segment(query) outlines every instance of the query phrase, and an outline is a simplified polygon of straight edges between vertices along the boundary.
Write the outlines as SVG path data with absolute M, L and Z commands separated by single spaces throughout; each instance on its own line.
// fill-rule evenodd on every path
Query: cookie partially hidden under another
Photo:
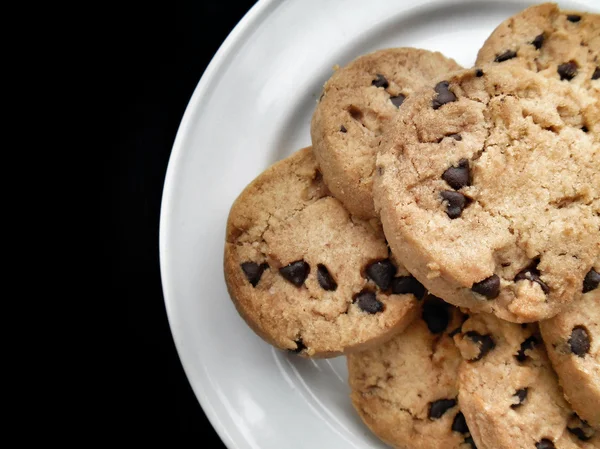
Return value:
M 244 190 L 232 206 L 227 225 L 224 261 L 225 278 L 230 295 L 240 314 L 257 334 L 273 345 L 309 357 L 329 357 L 385 341 L 404 329 L 417 314 L 419 301 L 424 293 L 423 287 L 403 269 L 392 261 L 380 224 L 375 219 L 371 222 L 353 218 L 336 199 L 328 195 L 311 148 L 306 148 L 275 164 L 260 175 Z
M 459 331 L 464 318 L 458 309 L 435 297 L 429 296 L 425 299 L 420 317 L 411 324 L 406 331 L 381 346 L 348 356 L 349 380 L 353 405 L 367 426 L 381 439 L 395 448 L 402 449 L 476 449 L 458 401 L 457 371 L 462 359 L 452 339 L 453 332 Z

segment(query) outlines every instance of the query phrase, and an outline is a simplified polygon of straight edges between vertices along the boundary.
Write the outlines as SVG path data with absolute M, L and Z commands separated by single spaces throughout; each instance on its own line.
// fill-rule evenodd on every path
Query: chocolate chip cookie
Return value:
M 532 322 L 554 316 L 583 294 L 586 277 L 600 254 L 600 103 L 583 90 L 513 65 L 470 69 L 452 74 L 407 99 L 395 125 L 396 130 L 387 137 L 378 156 L 374 187 L 375 200 L 391 249 L 410 272 L 432 293 L 456 305 L 476 311 L 489 312 L 511 322 Z
M 600 433 L 576 415 L 564 398 L 540 337 L 537 324 L 520 325 L 501 320 L 490 314 L 479 314 L 468 319 L 455 339 L 464 360 L 459 369 L 458 381 L 459 389 L 458 400 L 478 449 L 556 449 L 579 448 L 588 449 L 600 447 Z
M 546 76 L 588 89 L 596 98 L 600 98 L 600 15 L 573 11 L 561 11 L 556 4 L 547 3 L 531 7 L 508 19 L 496 28 L 479 51 L 476 64 L 480 66 L 490 63 L 496 65 L 514 64 L 540 73 Z
M 419 300 L 424 292 L 424 288 L 401 267 L 396 265 L 391 258 L 380 224 L 375 219 L 370 222 L 352 217 L 338 200 L 328 195 L 311 148 L 306 148 L 275 164 L 260 175 L 245 189 L 232 206 L 227 224 L 224 263 L 225 278 L 230 295 L 240 314 L 257 334 L 273 345 L 310 357 L 327 357 L 354 350 L 388 339 L 405 328 L 417 314 Z
M 475 448 L 464 416 L 460 411 L 456 381 L 458 367 L 461 362 L 461 357 L 452 339 L 453 332 L 460 328 L 464 318 L 458 309 L 435 297 L 428 296 L 424 302 L 420 318 L 414 321 L 406 331 L 380 346 L 348 356 L 349 380 L 353 405 L 367 426 L 381 439 L 395 448 L 428 449 L 451 448 L 470 449 Z
M 343 68 L 337 70 L 327 82 L 313 116 L 311 126 L 311 134 L 314 151 L 322 171 L 325 182 L 334 196 L 340 200 L 352 214 L 366 219 L 374 217 L 372 190 L 372 176 L 375 165 L 375 156 L 388 124 L 402 106 L 403 101 L 434 78 L 450 71 L 460 69 L 459 65 L 439 53 L 410 48 L 395 48 L 382 50 L 358 58 Z
M 590 290 L 578 301 L 574 302 L 570 308 L 551 319 L 540 323 L 541 332 L 551 361 L 558 376 L 566 398 L 581 418 L 585 420 L 593 427 L 600 430 L 600 289 L 598 285 L 600 278 L 600 266 L 596 266 L 597 271 L 592 269 L 588 275 Z

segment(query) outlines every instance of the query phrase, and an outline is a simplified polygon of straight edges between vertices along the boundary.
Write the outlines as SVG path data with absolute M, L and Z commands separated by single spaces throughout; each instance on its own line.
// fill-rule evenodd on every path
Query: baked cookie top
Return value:
M 475 448 L 466 422 L 458 404 L 457 370 L 462 359 L 452 339 L 452 334 L 463 323 L 463 317 L 459 310 L 437 298 L 428 296 L 424 302 L 421 314 L 404 332 L 381 346 L 348 356 L 349 380 L 353 405 L 367 426 L 381 439 L 395 448 L 430 449 L 471 449 Z
M 372 192 L 372 176 L 375 165 L 375 158 L 382 136 L 385 132 L 392 117 L 396 115 L 404 100 L 433 79 L 450 71 L 462 68 L 457 63 L 437 52 L 411 48 L 393 48 L 381 50 L 359 57 L 344 67 L 337 70 L 325 84 L 322 96 L 313 115 L 311 126 L 311 134 L 314 151 L 322 171 L 325 182 L 334 196 L 340 200 L 352 214 L 364 218 L 375 217 Z
M 530 322 L 552 317 L 582 295 L 585 279 L 600 254 L 600 119 L 599 102 L 582 90 L 516 66 L 487 67 L 457 72 L 406 100 L 388 142 L 384 143 L 378 156 L 374 190 L 376 203 L 391 249 L 410 272 L 432 293 L 454 304 L 476 311 L 492 312 L 503 319 L 515 322 Z
M 361 348 L 385 340 L 406 327 L 418 312 L 418 300 L 413 293 L 422 298 L 424 288 L 402 268 L 393 264 L 380 224 L 353 218 L 336 199 L 328 195 L 311 149 L 306 148 L 275 164 L 260 175 L 243 191 L 231 208 L 227 225 L 224 261 L 225 278 L 230 295 L 240 314 L 255 331 L 272 345 L 310 357 L 326 357 Z
M 588 449 L 600 447 L 600 434 L 577 416 L 564 398 L 538 332 L 537 324 L 520 325 L 501 320 L 490 314 L 480 314 L 471 317 L 463 325 L 460 333 L 454 337 L 464 360 L 460 367 L 458 379 L 460 404 L 478 449 L 558 449 L 581 448 Z
M 478 53 L 476 64 L 480 66 L 490 63 L 496 65 L 517 65 L 539 73 L 545 76 L 583 87 L 600 99 L 600 15 L 596 14 L 561 10 L 553 3 L 546 3 L 528 8 L 506 20 L 494 30 Z
M 540 323 L 541 332 L 551 361 L 558 376 L 566 398 L 578 415 L 592 426 L 600 430 L 600 289 L 596 278 L 596 288 L 584 294 L 580 300 L 575 302 L 565 311 L 551 319 Z M 596 268 L 600 271 L 600 265 Z

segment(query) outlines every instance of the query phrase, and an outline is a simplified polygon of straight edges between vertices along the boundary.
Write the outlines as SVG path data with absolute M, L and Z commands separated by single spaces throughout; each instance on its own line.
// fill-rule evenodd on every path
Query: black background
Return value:
M 126 395 L 129 407 L 125 411 L 125 428 L 134 442 L 169 440 L 171 447 L 224 448 L 205 416 L 187 381 L 175 349 L 165 313 L 160 277 L 158 247 L 159 214 L 164 177 L 173 142 L 182 116 L 193 91 L 214 54 L 232 29 L 254 3 L 253 1 L 217 2 L 197 0 L 186 2 L 143 3 L 120 15 L 124 39 L 119 44 L 119 58 L 114 74 L 121 89 L 119 111 L 119 142 L 115 156 L 119 171 L 118 177 L 105 175 L 112 184 L 113 202 L 116 206 L 114 219 L 118 232 L 119 254 L 113 270 L 113 288 L 127 303 L 130 335 L 127 356 L 129 367 L 126 385 Z

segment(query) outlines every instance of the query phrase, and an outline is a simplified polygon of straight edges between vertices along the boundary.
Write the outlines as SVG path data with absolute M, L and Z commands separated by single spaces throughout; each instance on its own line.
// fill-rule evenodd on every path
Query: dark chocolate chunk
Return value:
M 447 411 L 456 405 L 456 399 L 441 399 L 430 403 L 428 418 L 432 420 L 441 418 L 444 414 Z
M 569 14 L 571 15 L 567 15 L 567 20 L 573 23 L 576 23 L 580 21 L 582 16 L 574 14 Z
M 478 355 L 473 359 L 468 360 L 474 362 L 481 360 L 485 355 L 495 347 L 495 343 L 493 339 L 490 335 L 482 335 L 477 332 L 473 331 L 468 331 L 465 336 L 478 345 L 480 351 Z
M 569 81 L 573 79 L 577 74 L 578 70 L 578 65 L 573 61 L 565 63 L 558 66 L 557 71 L 560 76 L 560 79 Z
M 448 309 L 449 305 L 442 300 L 432 295 L 428 295 L 424 304 L 422 314 L 422 318 L 426 323 L 430 332 L 437 334 L 444 332 L 449 324 L 450 318 L 450 314 Z
M 592 268 L 586 275 L 584 279 L 582 293 L 586 293 L 595 289 L 600 285 L 600 274 Z
M 450 430 L 455 431 L 464 434 L 469 432 L 468 426 L 467 426 L 465 418 L 462 412 L 459 412 L 455 417 L 453 421 L 453 423 Z
M 254 287 L 258 284 L 265 269 L 269 268 L 269 265 L 266 263 L 258 264 L 254 262 L 245 262 L 240 265 L 246 277 L 252 286 Z
M 527 397 L 528 392 L 528 388 L 525 388 L 517 390 L 514 396 L 520 401 L 516 404 L 512 404 L 510 408 L 515 409 L 521 406 Z
M 461 159 L 458 164 L 458 166 L 453 166 L 447 169 L 442 175 L 442 179 L 448 183 L 453 189 L 458 190 L 463 187 L 470 185 L 471 179 L 470 175 L 469 162 L 467 159 Z
M 391 283 L 391 290 L 393 294 L 405 294 L 412 293 L 417 299 L 421 299 L 425 293 L 425 288 L 417 279 L 412 276 L 400 276 L 393 279 Z
M 302 260 L 300 260 L 291 263 L 288 265 L 279 269 L 281 275 L 287 280 L 293 284 L 298 287 L 302 286 L 308 275 L 310 271 L 310 268 L 308 264 Z
M 499 296 L 500 290 L 500 280 L 499 276 L 495 274 L 481 281 L 474 284 L 471 288 L 471 290 L 484 296 L 489 299 L 493 299 Z
M 362 311 L 373 314 L 383 311 L 384 307 L 384 304 L 378 300 L 377 300 L 375 292 L 367 290 L 364 290 L 355 296 L 354 301 Z
M 518 273 L 514 279 L 515 283 L 522 280 L 528 280 L 537 283 L 545 294 L 548 294 L 550 290 L 546 283 L 541 280 L 540 275 L 541 274 L 537 267 L 538 259 L 534 263 L 534 264 Z
M 540 442 L 539 442 L 535 444 L 536 448 L 537 449 L 556 449 L 556 448 L 553 442 L 548 439 L 543 438 Z
M 389 86 L 389 82 L 387 80 L 383 75 L 379 74 L 376 74 L 377 78 L 376 79 L 372 81 L 372 85 L 373 85 L 379 88 L 380 87 L 384 88 L 385 89 Z
M 324 290 L 331 291 L 335 291 L 337 288 L 337 284 L 329 272 L 325 265 L 319 263 L 317 266 L 318 269 L 317 274 L 317 279 L 320 285 Z
M 596 68 L 593 74 L 591 79 L 594 80 L 596 80 L 600 78 L 600 67 L 596 67 Z
M 400 94 L 399 95 L 390 97 L 390 100 L 394 106 L 399 107 L 404 101 L 406 97 L 404 95 Z
M 437 84 L 434 89 L 437 94 L 432 103 L 433 109 L 436 110 L 443 105 L 448 103 L 457 101 L 457 97 L 449 89 L 449 81 L 442 81 Z
M 343 124 L 340 129 L 340 132 L 345 133 L 347 132 L 347 130 Z
M 520 349 L 517 353 L 516 357 L 519 362 L 523 362 L 527 359 L 526 351 L 531 350 L 539 343 L 538 339 L 534 336 L 531 336 L 525 340 L 521 345 Z
M 534 38 L 534 39 L 531 43 L 535 48 L 539 50 L 542 46 L 545 39 L 544 34 L 542 33 Z
M 587 125 L 586 127 L 585 125 L 581 127 L 581 129 L 584 133 L 588 133 L 589 132 L 589 128 L 588 130 Z
M 477 449 L 476 445 L 472 437 L 470 436 L 466 438 L 465 437 L 464 443 L 470 445 L 472 449 Z
M 484 74 L 483 70 L 479 69 L 476 69 L 475 75 L 477 76 L 475 77 L 482 77 Z
M 443 200 L 447 201 L 446 212 L 449 218 L 454 219 L 459 218 L 462 212 L 468 203 L 467 198 L 461 193 L 453 191 L 447 190 L 440 193 Z
M 517 55 L 516 51 L 511 50 L 507 50 L 507 51 L 501 54 L 496 56 L 495 61 L 496 62 L 503 62 L 511 59 L 516 57 Z
M 297 354 L 301 352 L 302 350 L 306 349 L 306 347 L 303 342 L 302 338 L 300 338 L 294 342 L 296 343 L 296 349 L 292 349 L 289 351 Z
M 572 353 L 582 358 L 589 352 L 590 348 L 590 338 L 587 330 L 582 326 L 576 326 L 572 331 L 571 335 L 568 341 L 569 346 Z
M 567 426 L 567 430 L 574 435 L 581 441 L 587 441 L 591 439 L 595 434 L 595 430 L 585 421 L 580 418 L 577 414 L 573 414 L 569 420 Z
M 388 289 L 395 274 L 397 269 L 393 264 L 390 259 L 384 259 L 372 263 L 367 267 L 365 271 L 368 278 L 374 282 L 380 289 L 384 290 Z

